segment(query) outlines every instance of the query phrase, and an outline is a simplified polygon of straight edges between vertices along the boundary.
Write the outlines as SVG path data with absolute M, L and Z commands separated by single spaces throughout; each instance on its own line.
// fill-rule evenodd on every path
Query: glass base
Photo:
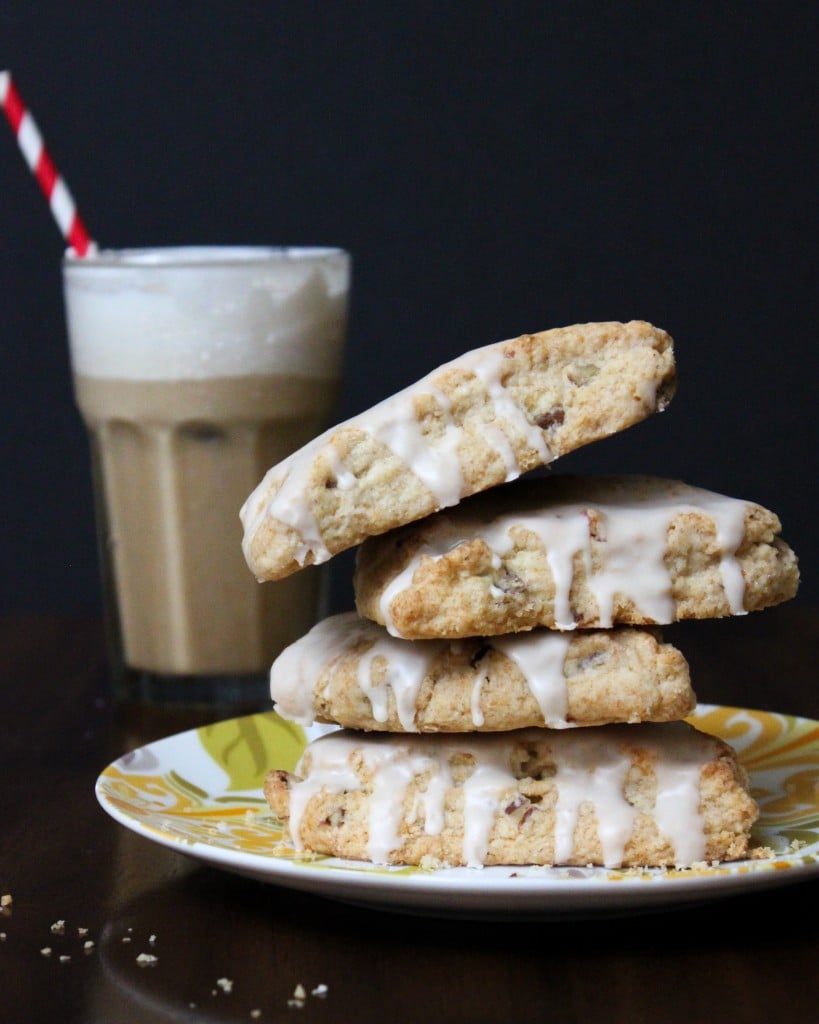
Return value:
M 223 708 L 231 712 L 248 712 L 271 709 L 272 705 L 269 688 L 269 673 L 201 675 L 178 675 L 161 674 L 125 667 L 115 673 L 114 688 L 114 698 L 124 702 L 162 706 Z

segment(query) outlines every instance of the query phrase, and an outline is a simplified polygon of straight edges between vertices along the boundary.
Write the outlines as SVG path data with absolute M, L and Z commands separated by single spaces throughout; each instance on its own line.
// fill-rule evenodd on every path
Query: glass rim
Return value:
M 166 245 L 118 248 L 104 248 L 81 257 L 70 249 L 64 253 L 62 262 L 65 269 L 122 270 L 136 270 L 145 271 L 189 268 L 199 270 L 218 267 L 224 268 L 287 262 L 321 262 L 331 259 L 350 259 L 350 251 L 338 246 L 271 246 L 247 244 L 207 244 L 203 245 Z

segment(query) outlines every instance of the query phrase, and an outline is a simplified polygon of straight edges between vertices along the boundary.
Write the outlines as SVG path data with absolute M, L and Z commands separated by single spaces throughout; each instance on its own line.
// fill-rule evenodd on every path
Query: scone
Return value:
M 316 721 L 367 731 L 442 733 L 514 730 L 527 727 L 565 728 L 618 722 L 673 721 L 692 713 L 696 704 L 686 660 L 674 646 L 662 642 L 657 630 L 630 628 L 561 633 L 541 629 L 502 637 L 412 641 L 391 637 L 384 628 L 349 612 L 327 618 L 284 650 L 272 664 L 269 691 L 280 716 L 307 726 Z
M 544 626 L 552 629 L 607 628 L 617 624 L 648 625 L 740 614 L 778 604 L 794 596 L 800 583 L 797 557 L 780 536 L 780 518 L 758 504 L 657 477 L 556 475 L 520 481 L 464 501 L 459 506 L 364 543 L 357 552 L 354 580 L 356 607 L 361 615 L 385 626 L 391 634 L 411 639 L 502 634 Z
M 460 736 L 404 736 L 343 731 L 326 735 L 307 746 L 293 774 L 274 769 L 265 779 L 264 794 L 273 813 L 286 821 L 295 850 L 383 864 L 480 867 L 486 865 L 602 865 L 607 867 L 682 866 L 745 858 L 758 807 L 749 793 L 747 776 L 732 747 L 684 722 L 603 726 L 571 731 L 530 729 L 507 733 Z
M 509 481 L 575 449 L 625 429 L 667 406 L 676 385 L 676 371 L 672 339 L 666 332 L 642 321 L 582 324 L 530 334 L 469 351 L 367 411 L 332 428 L 270 470 L 241 507 L 242 547 L 249 568 L 260 581 L 280 579 L 307 565 L 320 563 L 364 540 L 457 504 L 462 498 Z

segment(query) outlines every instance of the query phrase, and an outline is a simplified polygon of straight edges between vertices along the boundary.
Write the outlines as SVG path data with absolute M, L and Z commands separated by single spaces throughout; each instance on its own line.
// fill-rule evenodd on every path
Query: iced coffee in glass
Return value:
M 261 585 L 250 574 L 241 549 L 240 506 L 269 468 L 328 427 L 335 412 L 341 377 L 350 285 L 350 255 L 337 248 L 213 247 L 104 250 L 82 259 L 66 255 L 63 266 L 64 293 L 75 396 L 89 434 L 106 617 L 116 696 L 151 702 L 217 703 L 239 707 L 266 706 L 269 667 L 281 648 L 305 633 L 321 614 L 323 571 L 311 568 L 278 583 Z

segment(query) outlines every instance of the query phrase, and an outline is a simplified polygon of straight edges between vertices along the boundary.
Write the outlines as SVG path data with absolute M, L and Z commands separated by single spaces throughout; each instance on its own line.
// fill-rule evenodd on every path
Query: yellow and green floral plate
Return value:
M 455 868 L 436 870 L 379 867 L 372 864 L 298 855 L 284 839 L 280 822 L 271 815 L 260 788 L 269 768 L 293 769 L 307 741 L 335 727 L 317 726 L 306 729 L 284 720 L 272 711 L 235 718 L 159 740 L 120 757 L 99 775 L 95 793 L 103 809 L 121 824 L 148 839 L 219 868 L 262 881 L 368 907 L 419 914 L 482 918 L 552 918 L 646 911 L 819 877 L 819 721 L 784 714 L 701 704 L 689 721 L 732 744 L 750 773 L 752 791 L 762 811 L 753 832 L 755 845 L 770 848 L 772 857 L 689 869 L 614 870 L 601 868 Z

